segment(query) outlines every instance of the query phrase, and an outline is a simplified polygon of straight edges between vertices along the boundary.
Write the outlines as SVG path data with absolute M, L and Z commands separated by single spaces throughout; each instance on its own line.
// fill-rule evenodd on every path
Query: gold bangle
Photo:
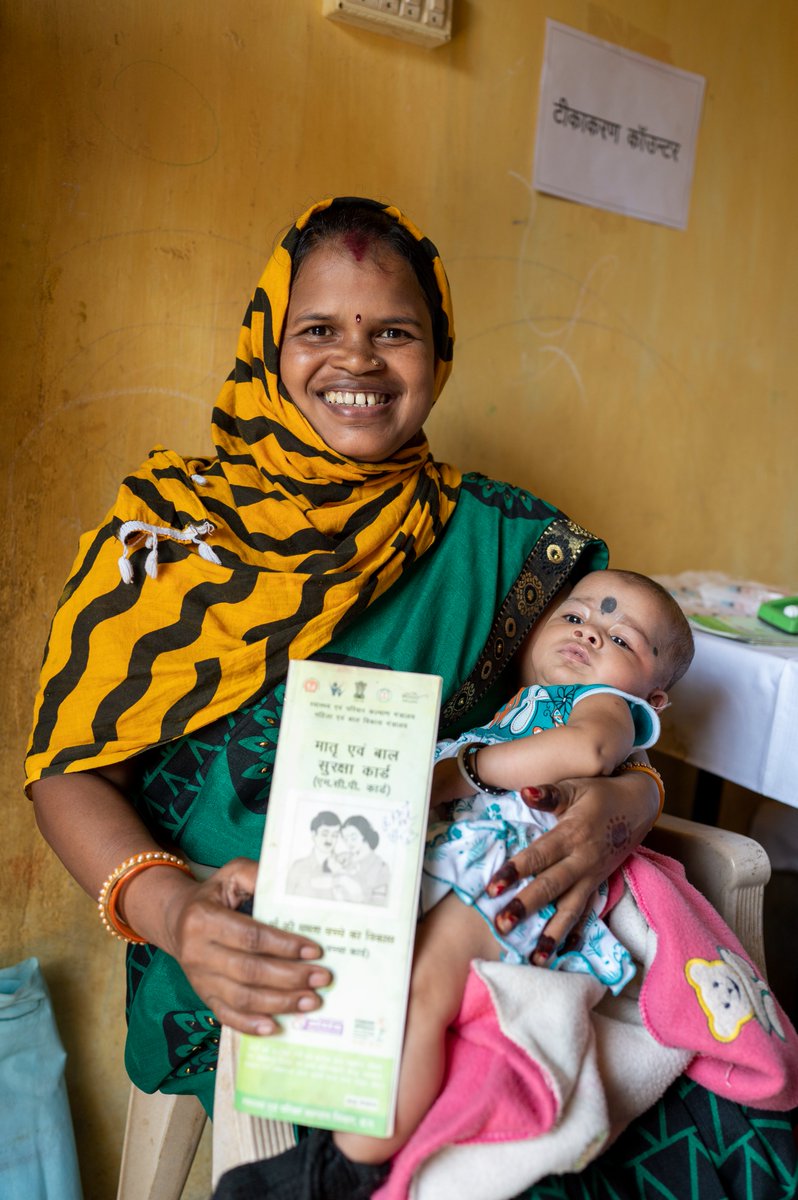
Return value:
M 626 760 L 616 769 L 616 773 L 627 771 L 638 771 L 643 772 L 651 776 L 657 785 L 659 793 L 659 806 L 655 821 L 658 820 L 663 810 L 665 799 L 665 788 L 661 775 L 657 769 L 649 764 L 640 763 L 630 760 Z
M 102 923 L 109 933 L 123 941 L 136 944 L 142 944 L 147 941 L 138 935 L 119 916 L 117 909 L 122 886 L 137 874 L 148 867 L 159 866 L 173 867 L 190 874 L 190 868 L 182 859 L 170 853 L 162 851 L 147 851 L 132 856 L 117 866 L 103 883 L 98 896 L 98 912 Z

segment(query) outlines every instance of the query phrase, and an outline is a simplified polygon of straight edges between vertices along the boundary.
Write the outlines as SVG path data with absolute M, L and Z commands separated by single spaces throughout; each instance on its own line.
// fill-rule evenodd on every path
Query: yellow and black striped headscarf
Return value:
M 279 375 L 279 347 L 290 293 L 293 252 L 302 229 L 314 215 L 337 201 L 324 200 L 302 216 L 277 246 L 252 297 L 239 337 L 235 368 L 222 388 L 212 419 L 216 458 L 187 460 L 161 447 L 122 485 L 115 505 L 100 528 L 85 535 L 53 621 L 43 667 L 27 764 L 27 784 L 46 775 L 110 765 L 232 713 L 280 681 L 290 658 L 308 658 L 401 577 L 403 570 L 431 547 L 455 508 L 460 473 L 433 460 L 422 432 L 383 463 L 367 463 L 345 458 L 327 447 L 283 390 Z M 448 283 L 436 249 L 396 208 L 356 201 L 402 224 L 432 263 L 438 290 L 438 310 L 432 314 L 436 348 L 435 399 L 452 369 L 453 325 Z

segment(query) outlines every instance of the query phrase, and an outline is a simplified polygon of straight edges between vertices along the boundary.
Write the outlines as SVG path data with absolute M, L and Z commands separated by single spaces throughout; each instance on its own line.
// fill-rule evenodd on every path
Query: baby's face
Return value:
M 564 601 L 530 633 L 520 651 L 519 664 L 524 684 L 538 683 L 546 685 L 603 683 L 648 700 L 658 709 L 668 699 L 658 684 L 664 673 L 661 658 L 668 630 L 666 617 L 655 596 L 610 572 L 595 572 L 585 577 Z

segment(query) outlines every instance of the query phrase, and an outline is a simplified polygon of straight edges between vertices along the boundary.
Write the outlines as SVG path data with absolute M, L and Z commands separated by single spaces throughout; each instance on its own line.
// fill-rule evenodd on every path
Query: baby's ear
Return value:
M 663 689 L 656 689 L 648 696 L 648 701 L 655 710 L 659 713 L 668 705 L 668 695 Z

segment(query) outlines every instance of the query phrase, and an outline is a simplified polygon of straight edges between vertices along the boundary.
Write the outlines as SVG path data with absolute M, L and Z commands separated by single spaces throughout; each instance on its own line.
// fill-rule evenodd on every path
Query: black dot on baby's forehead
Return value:
M 601 602 L 600 608 L 602 613 L 611 613 L 617 608 L 617 602 L 615 598 L 611 596 L 606 596 Z
M 658 648 L 655 646 L 652 647 L 653 654 L 654 658 L 658 656 Z

